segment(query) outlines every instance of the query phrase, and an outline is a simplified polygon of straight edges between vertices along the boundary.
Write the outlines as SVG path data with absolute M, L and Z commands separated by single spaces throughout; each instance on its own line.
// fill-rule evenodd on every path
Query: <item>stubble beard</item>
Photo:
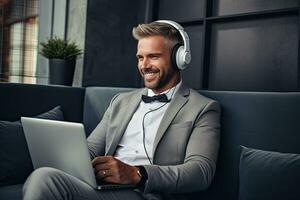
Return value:
M 158 91 L 160 90 L 167 85 L 169 84 L 167 83 L 173 79 L 172 77 L 175 76 L 175 72 L 162 75 L 159 69 L 153 68 L 154 69 L 150 69 L 143 71 L 141 71 L 141 74 L 144 80 L 144 84 L 146 88 Z M 145 76 L 146 75 L 144 74 L 148 72 L 155 72 L 157 73 L 155 79 L 151 80 L 152 81 L 147 81 Z
M 144 76 L 144 81 L 145 87 L 151 89 L 155 89 L 159 87 L 160 83 L 160 79 L 159 78 L 150 82 L 147 81 L 145 77 Z
M 168 79 L 170 82 L 171 78 L 169 74 L 167 77 L 162 77 L 160 73 L 158 71 L 158 77 L 155 77 L 157 78 L 150 82 L 148 82 L 145 78 L 144 76 L 144 84 L 146 88 L 158 91 L 160 90 L 168 84 Z

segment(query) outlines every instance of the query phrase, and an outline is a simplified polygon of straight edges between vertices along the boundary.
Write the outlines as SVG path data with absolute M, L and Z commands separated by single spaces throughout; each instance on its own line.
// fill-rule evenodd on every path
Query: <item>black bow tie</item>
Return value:
M 150 103 L 154 101 L 165 102 L 169 102 L 168 98 L 167 98 L 166 94 L 162 94 L 160 95 L 156 95 L 151 97 L 146 95 L 142 95 L 142 98 L 143 102 L 148 103 Z

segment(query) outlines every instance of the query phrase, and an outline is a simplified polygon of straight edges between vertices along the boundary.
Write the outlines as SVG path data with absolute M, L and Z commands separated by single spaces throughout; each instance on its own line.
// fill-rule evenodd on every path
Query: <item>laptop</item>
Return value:
M 83 124 L 79 123 L 60 121 L 42 119 L 25 117 L 21 117 L 21 120 L 25 136 L 32 161 L 34 169 L 42 167 L 50 167 L 58 169 L 78 178 L 97 190 L 106 190 L 119 189 L 134 188 L 134 185 L 110 184 L 102 182 L 97 182 L 91 162 L 91 159 L 89 153 Z

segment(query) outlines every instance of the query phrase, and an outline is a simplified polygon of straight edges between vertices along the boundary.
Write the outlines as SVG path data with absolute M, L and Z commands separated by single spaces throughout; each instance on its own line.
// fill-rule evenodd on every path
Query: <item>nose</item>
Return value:
M 146 58 L 143 58 L 140 62 L 139 60 L 139 65 L 141 69 L 149 68 L 150 67 L 149 62 L 150 61 Z

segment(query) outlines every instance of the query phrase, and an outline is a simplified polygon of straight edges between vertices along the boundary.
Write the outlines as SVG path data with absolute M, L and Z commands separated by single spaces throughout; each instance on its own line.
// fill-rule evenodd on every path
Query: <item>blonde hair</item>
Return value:
M 152 23 L 144 24 L 140 24 L 136 27 L 134 27 L 132 31 L 133 37 L 137 40 L 139 40 L 143 38 L 153 36 L 158 36 L 156 35 L 162 36 L 176 43 L 180 43 L 182 42 L 182 38 L 179 32 L 172 26 L 168 24 L 160 22 L 150 22 Z

